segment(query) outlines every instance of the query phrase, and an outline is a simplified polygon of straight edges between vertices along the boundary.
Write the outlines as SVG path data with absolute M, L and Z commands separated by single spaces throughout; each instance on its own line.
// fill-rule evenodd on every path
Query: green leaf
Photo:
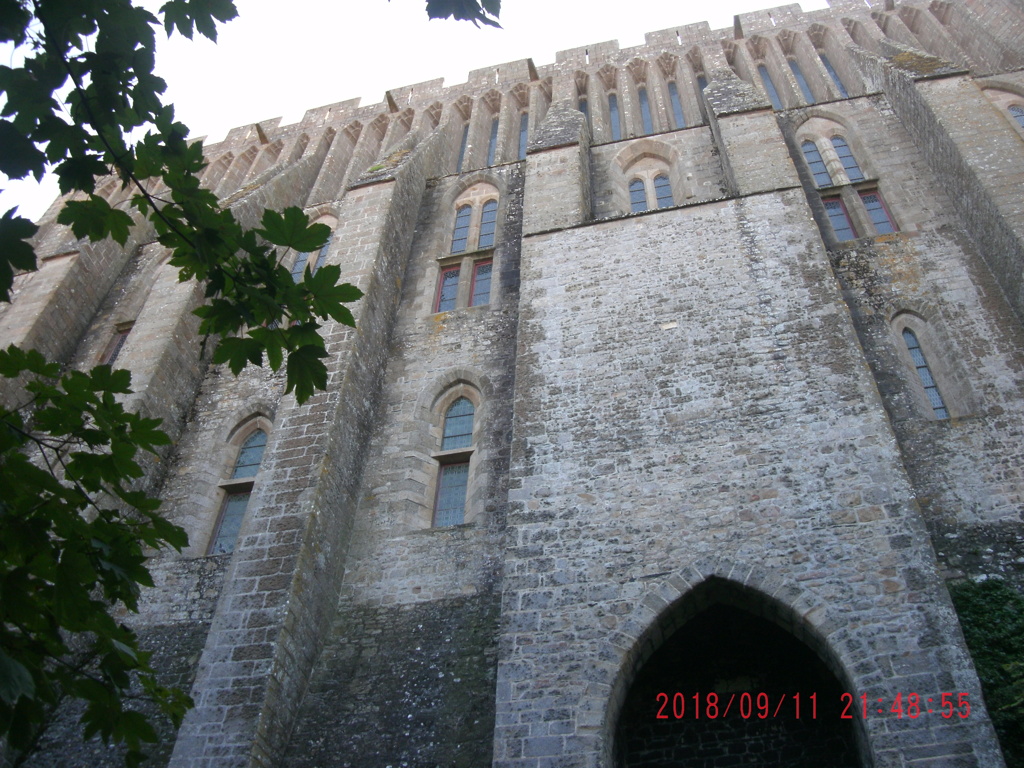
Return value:
M 12 179 L 20 179 L 30 174 L 34 175 L 37 180 L 41 179 L 45 169 L 46 156 L 23 131 L 19 130 L 9 121 L 0 119 L 0 171 Z
M 13 283 L 14 270 L 34 271 L 36 267 L 35 253 L 31 244 L 26 241 L 38 231 L 37 226 L 25 218 L 14 216 L 16 208 L 11 208 L 0 219 L 0 300 L 9 302 L 9 293 Z
M 59 223 L 70 225 L 76 238 L 88 238 L 93 241 L 101 240 L 110 235 L 119 245 L 125 245 L 133 222 L 130 216 L 122 210 L 112 208 L 104 198 L 91 196 L 87 201 L 68 201 L 57 217 Z
M 0 700 L 12 705 L 21 697 L 31 698 L 35 696 L 35 685 L 31 675 L 25 666 L 0 651 Z
M 310 345 L 304 345 L 289 354 L 287 365 L 287 382 L 286 393 L 294 390 L 297 402 L 301 404 L 308 400 L 316 389 L 325 390 L 327 383 L 327 369 L 321 359 L 328 355 L 322 346 Z
M 250 362 L 258 366 L 262 366 L 262 345 L 254 339 L 248 338 L 229 337 L 221 340 L 214 354 L 213 363 L 227 363 L 235 376 Z
M 298 207 L 288 207 L 282 214 L 269 209 L 265 210 L 261 221 L 262 227 L 257 233 L 271 243 L 303 252 L 309 252 L 318 249 L 325 244 L 330 234 L 330 228 L 323 224 L 309 225 L 309 218 Z

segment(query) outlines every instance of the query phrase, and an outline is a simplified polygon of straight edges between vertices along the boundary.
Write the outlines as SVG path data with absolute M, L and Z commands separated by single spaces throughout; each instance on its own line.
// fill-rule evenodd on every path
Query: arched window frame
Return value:
M 454 212 L 450 246 L 438 261 L 438 268 L 431 308 L 433 314 L 464 308 L 492 304 L 493 295 L 493 277 L 496 259 L 496 248 L 500 234 L 498 224 L 501 206 L 497 188 L 487 182 L 468 187 L 454 202 Z
M 331 228 L 331 232 L 323 246 L 316 252 L 316 256 L 310 268 L 311 274 L 315 274 L 326 262 L 332 244 L 334 232 L 337 226 L 337 220 L 334 216 L 322 215 L 313 221 L 312 224 L 321 223 Z M 297 283 L 302 280 L 312 252 L 300 252 L 295 254 L 290 270 L 293 281 Z
M 930 420 L 940 421 L 953 417 L 964 415 L 964 403 L 970 400 L 964 380 L 960 380 L 950 362 L 947 345 L 940 342 L 939 336 L 928 321 L 913 311 L 900 311 L 891 321 L 893 340 L 905 369 L 905 379 L 914 395 L 917 413 Z M 929 394 L 926 376 L 921 373 L 921 360 L 925 361 L 924 368 L 934 384 L 937 400 Z M 918 343 L 920 357 L 913 354 L 905 335 L 908 331 Z
M 629 183 L 630 209 L 631 213 L 643 212 L 648 210 L 648 201 L 644 181 L 639 178 L 633 178 Z
M 477 449 L 482 413 L 482 401 L 479 390 L 467 383 L 461 382 L 443 393 L 432 409 L 434 418 L 432 430 L 434 445 L 431 457 L 436 467 L 432 486 L 428 489 L 430 504 L 430 524 L 432 528 L 444 528 L 473 522 L 479 511 L 477 502 L 479 479 L 477 475 Z M 460 432 L 460 439 L 448 443 L 446 436 L 450 430 L 453 409 L 458 408 L 461 404 L 468 404 L 471 408 L 470 428 L 468 432 Z M 455 487 L 461 489 L 461 511 L 455 506 L 440 507 L 449 482 L 456 483 Z
M 774 110 L 778 111 L 784 108 L 779 92 L 772 77 L 768 70 L 767 65 L 763 62 L 758 62 L 756 68 L 763 88 Z
M 652 138 L 644 138 L 636 141 L 618 153 L 613 161 L 613 168 L 617 168 L 622 175 L 614 193 L 613 209 L 625 214 L 639 213 L 658 208 L 665 208 L 677 205 L 678 195 L 682 195 L 683 184 L 678 171 L 678 157 L 671 145 Z M 657 178 L 664 178 L 663 182 L 655 183 Z
M 860 237 L 873 237 L 889 235 L 901 231 L 896 218 L 880 187 L 879 179 L 872 174 L 870 163 L 866 163 L 862 150 L 850 136 L 850 130 L 833 118 L 815 116 L 807 120 L 796 132 L 796 140 L 816 186 L 822 193 L 821 198 L 830 227 L 829 232 L 837 242 L 851 241 Z M 817 163 L 808 150 L 812 146 L 821 163 Z M 823 184 L 827 173 L 830 183 L 827 187 Z
M 655 176 L 653 181 L 656 205 L 658 209 L 672 207 L 675 205 L 671 183 L 668 177 L 667 173 L 660 173 Z
M 219 485 L 221 497 L 216 517 L 207 547 L 206 555 L 230 554 L 236 548 L 245 519 L 249 513 L 252 491 L 260 469 L 265 459 L 270 436 L 270 423 L 265 417 L 257 416 L 241 424 L 229 438 L 228 443 L 233 448 L 229 465 L 224 468 L 222 475 L 224 479 Z M 251 450 L 259 447 L 257 462 L 241 463 L 251 457 Z M 262 445 L 250 445 L 255 437 L 262 435 Z

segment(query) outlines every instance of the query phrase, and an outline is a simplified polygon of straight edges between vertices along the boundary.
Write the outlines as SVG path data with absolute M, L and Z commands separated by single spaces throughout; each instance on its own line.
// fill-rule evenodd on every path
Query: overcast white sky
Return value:
M 530 57 L 538 66 L 554 62 L 557 51 L 615 39 L 624 48 L 644 42 L 644 33 L 707 20 L 713 28 L 731 27 L 734 14 L 785 4 L 782 0 L 719 0 L 714 3 L 672 0 L 504 0 L 501 15 L 502 29 L 476 28 L 468 22 L 427 21 L 423 0 L 236 0 L 240 17 L 222 27 L 217 45 L 200 38 L 191 42 L 178 37 L 160 45 L 157 58 L 158 73 L 169 83 L 165 99 L 175 105 L 177 117 L 197 135 L 217 142 L 233 127 L 282 116 L 282 125 L 300 120 L 306 109 L 357 97 L 365 104 L 379 103 L 387 89 L 443 77 L 448 85 L 464 83 L 470 70 Z M 0 175 L 0 213 L 17 204 L 22 214 L 36 219 L 57 195 L 56 185 L 9 182 Z M 800 0 L 804 11 L 828 7 L 825 0 Z

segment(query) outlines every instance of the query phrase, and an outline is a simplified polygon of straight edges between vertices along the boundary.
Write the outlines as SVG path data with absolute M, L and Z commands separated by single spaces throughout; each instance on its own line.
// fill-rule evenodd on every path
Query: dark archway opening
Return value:
M 727 768 L 743 766 L 762 768 L 856 768 L 860 767 L 852 719 L 844 719 L 843 686 L 813 650 L 778 625 L 741 608 L 721 603 L 707 607 L 674 632 L 638 671 L 620 712 L 615 742 L 617 768 Z M 846 712 L 856 719 L 855 705 Z

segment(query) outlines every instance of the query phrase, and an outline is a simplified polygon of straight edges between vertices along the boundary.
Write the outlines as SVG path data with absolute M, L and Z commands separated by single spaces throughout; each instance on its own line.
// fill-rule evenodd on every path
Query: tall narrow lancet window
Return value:
M 131 325 L 130 327 L 118 329 L 110 341 L 101 359 L 102 363 L 113 367 L 131 331 Z
M 292 267 L 291 274 L 293 281 L 297 283 L 302 280 L 304 271 L 306 266 L 309 262 L 310 253 L 299 253 Z M 314 262 L 311 268 L 311 273 L 315 274 L 318 269 L 323 266 L 330 246 L 331 238 L 329 237 L 327 241 L 320 249 Z
M 670 81 L 668 84 L 668 89 L 672 110 L 674 124 L 674 128 L 681 129 L 687 127 L 678 89 L 676 82 Z
M 235 547 L 252 489 L 251 479 L 257 475 L 267 443 L 267 434 L 263 430 L 257 429 L 247 438 L 239 452 L 231 477 L 225 485 L 226 495 L 222 504 L 216 531 L 209 548 L 209 554 L 231 553 Z
M 609 118 L 612 140 L 620 140 L 622 137 L 620 117 L 617 95 L 613 93 L 608 95 Z
M 664 208 L 674 206 L 674 201 L 670 181 L 666 175 L 662 174 L 655 177 L 654 182 L 654 186 L 657 204 L 658 208 Z
M 471 294 L 470 306 L 477 306 L 489 303 L 490 299 L 491 282 L 493 261 L 484 261 L 482 262 L 477 262 L 474 266 Z
M 1024 107 L 1017 105 L 1011 105 L 1009 108 L 1009 112 L 1014 118 L 1020 127 L 1024 130 Z
M 791 70 L 804 97 L 805 101 L 809 104 L 815 104 L 815 99 L 813 94 L 798 62 L 794 59 L 789 59 L 788 62 Z
M 463 128 L 457 165 L 457 172 L 461 172 L 463 168 L 468 143 L 469 131 L 469 125 L 467 122 Z
M 444 269 L 441 272 L 438 288 L 438 292 L 435 303 L 435 312 L 448 312 L 456 307 L 460 274 L 460 270 L 457 266 Z
M 464 522 L 469 473 L 469 459 L 441 464 L 439 470 L 434 512 L 434 525 L 438 527 L 445 526 L 458 525 Z M 468 398 L 460 397 L 448 408 L 444 419 L 441 450 L 446 451 L 471 448 L 473 440 L 473 423 L 475 412 L 473 404 Z
M 849 94 L 838 74 L 826 54 L 820 52 L 819 56 L 820 60 L 836 86 L 842 98 L 848 98 Z
M 578 100 L 578 108 L 580 112 L 582 112 L 586 119 L 588 126 L 590 125 L 590 117 L 588 100 L 585 96 L 581 96 Z
M 523 112 L 520 117 L 519 137 L 518 156 L 520 160 L 525 159 L 528 141 L 529 117 L 528 113 Z
M 817 188 L 833 186 L 833 181 L 815 143 L 809 140 L 802 143 L 801 147 L 806 161 L 812 173 Z
M 837 240 L 844 241 L 855 239 L 857 235 L 844 204 L 839 196 L 830 198 L 823 198 L 823 202 L 824 206 Z
M 496 157 L 496 153 L 498 137 L 499 120 L 496 116 L 492 121 L 488 146 L 487 163 L 488 166 L 494 165 Z
M 497 213 L 497 208 L 498 204 L 496 200 L 490 200 L 483 204 L 480 226 L 480 232 L 478 242 L 478 249 L 494 247 Z
M 648 207 L 645 188 L 643 181 L 639 179 L 634 179 L 629 183 L 630 205 L 631 212 L 639 212 L 646 211 Z
M 780 98 L 773 81 L 765 65 L 761 64 L 758 69 L 764 88 L 774 109 L 777 110 L 782 110 L 783 106 Z
M 707 88 L 708 82 L 707 78 L 703 75 L 699 75 L 697 78 L 699 90 L 703 91 Z
M 466 250 L 469 232 L 472 206 L 466 205 L 459 208 L 456 214 L 452 238 L 451 253 L 460 253 Z
M 896 228 L 883 201 L 879 192 L 875 191 L 861 191 L 859 195 L 874 226 L 877 234 L 882 235 L 896 232 Z
M 638 94 L 643 130 L 644 134 L 649 134 L 654 132 L 653 122 L 648 94 L 645 87 L 639 87 Z
M 904 327 L 902 335 L 914 364 L 928 400 L 932 407 L 936 419 L 949 419 L 949 414 L 937 385 L 932 376 L 929 366 L 916 336 L 913 331 Z
M 830 140 L 842 164 L 851 183 L 862 181 L 865 177 L 851 151 L 846 141 L 841 137 L 836 136 Z

